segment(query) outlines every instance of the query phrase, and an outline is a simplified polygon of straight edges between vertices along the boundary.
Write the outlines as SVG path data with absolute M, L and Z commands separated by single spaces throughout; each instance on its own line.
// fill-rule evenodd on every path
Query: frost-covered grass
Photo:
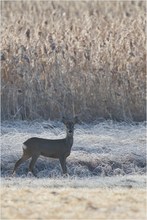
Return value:
M 1 169 L 2 183 L 5 185 L 29 186 L 31 184 L 32 186 L 69 187 L 82 187 L 115 186 L 127 186 L 131 187 L 134 186 L 141 187 L 145 186 L 146 155 L 145 144 L 145 134 L 146 128 L 144 123 L 133 124 L 119 123 L 108 121 L 99 122 L 91 124 L 81 124 L 75 126 L 74 143 L 71 154 L 67 159 L 67 164 L 69 177 L 65 178 L 61 177 L 61 170 L 59 162 L 60 161 L 49 158 L 41 157 L 36 162 L 35 170 L 39 178 L 37 179 L 30 177 L 26 177 L 29 160 L 18 168 L 16 178 L 10 177 L 12 171 L 15 163 L 22 156 L 22 143 L 27 139 L 34 136 L 51 139 L 62 138 L 65 136 L 65 129 L 62 123 L 49 121 L 36 122 L 36 121 L 31 122 L 23 121 L 6 121 L 2 122 L 1 131 L 2 135 L 1 142 L 2 140 L 1 157 Z
M 129 189 L 133 187 L 138 188 L 144 188 L 146 184 L 146 178 L 144 175 L 140 176 L 136 175 L 122 176 L 118 175 L 120 176 L 110 177 L 85 177 L 81 178 L 77 177 L 69 177 L 65 178 L 61 177 L 51 178 L 41 178 L 37 179 L 34 177 L 23 177 L 14 178 L 8 177 L 2 178 L 2 185 L 6 187 L 17 187 L 22 188 L 26 187 L 37 188 L 70 188 L 91 188 L 89 189 L 96 188 L 106 188 L 110 187 L 111 188 L 115 187 L 119 187 L 123 188 L 124 187 Z

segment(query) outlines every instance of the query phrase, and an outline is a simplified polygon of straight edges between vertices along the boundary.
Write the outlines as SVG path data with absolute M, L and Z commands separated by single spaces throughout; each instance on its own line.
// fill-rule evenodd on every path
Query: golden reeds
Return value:
M 101 2 L 97 1 L 89 2 L 70 2 L 72 1 L 59 2 L 55 1 L 51 2 L 23 2 L 2 2 L 2 29 L 1 52 L 2 106 L 2 119 L 18 118 L 23 119 L 49 118 L 54 119 L 60 117 L 60 115 L 68 113 L 73 114 L 80 114 L 82 120 L 92 120 L 98 117 L 109 118 L 119 120 L 134 120 L 138 121 L 145 120 L 145 86 L 146 64 L 145 37 L 145 2 L 141 1 L 119 2 Z

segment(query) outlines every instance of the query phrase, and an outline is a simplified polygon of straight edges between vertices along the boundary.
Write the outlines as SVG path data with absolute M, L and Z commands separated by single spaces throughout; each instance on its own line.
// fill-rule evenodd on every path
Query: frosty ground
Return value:
M 71 153 L 67 160 L 67 164 L 69 176 L 67 178 L 63 178 L 61 174 L 61 168 L 58 160 L 55 160 L 50 158 L 40 157 L 37 161 L 35 168 L 35 172 L 37 173 L 38 179 L 27 176 L 28 165 L 29 161 L 21 165 L 18 169 L 16 177 L 12 178 L 11 175 L 15 162 L 22 156 L 22 143 L 27 139 L 31 137 L 39 137 L 51 139 L 62 138 L 65 136 L 65 129 L 63 124 L 59 122 L 45 121 L 35 121 L 31 122 L 23 121 L 6 121 L 2 122 L 1 131 L 2 136 L 1 139 L 1 170 L 2 184 L 5 186 L 30 186 L 30 183 L 32 186 L 69 187 L 86 187 L 93 188 L 98 187 L 115 186 L 144 187 L 146 181 L 145 174 L 146 166 L 145 133 L 146 130 L 145 123 L 131 123 L 131 124 L 108 121 L 97 122 L 90 124 L 86 124 L 82 123 L 75 126 L 74 138 L 74 142 Z
M 145 174 L 146 166 L 145 134 L 146 128 L 144 123 L 135 124 L 119 123 L 111 121 L 100 121 L 90 124 L 86 124 L 82 123 L 75 126 L 74 143 L 71 154 L 67 159 L 67 164 L 69 176 L 65 178 L 61 175 L 61 168 L 58 160 L 42 157 L 38 158 L 35 168 L 38 178 L 27 175 L 29 161 L 21 165 L 17 171 L 16 177 L 10 177 L 15 163 L 22 155 L 22 143 L 27 139 L 34 136 L 51 139 L 62 138 L 65 136 L 65 129 L 63 124 L 59 122 L 45 121 L 38 121 L 31 122 L 23 121 L 4 121 L 1 127 L 1 187 L 1 219 L 29 219 L 46 219 L 126 219 L 146 219 L 146 178 Z

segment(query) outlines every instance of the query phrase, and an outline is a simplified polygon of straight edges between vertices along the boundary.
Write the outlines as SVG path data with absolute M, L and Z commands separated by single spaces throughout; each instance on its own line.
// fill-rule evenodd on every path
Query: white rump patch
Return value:
M 27 146 L 23 144 L 23 149 L 26 150 L 27 148 Z

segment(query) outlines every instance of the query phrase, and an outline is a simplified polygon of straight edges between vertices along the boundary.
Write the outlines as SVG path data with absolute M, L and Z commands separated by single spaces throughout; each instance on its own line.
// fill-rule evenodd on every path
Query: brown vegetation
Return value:
M 22 189 L 14 188 L 4 188 L 1 190 L 2 206 L 2 214 L 1 219 L 118 219 L 136 219 L 140 220 L 146 219 L 146 195 L 144 189 L 129 189 L 125 188 L 123 189 L 119 188 L 113 189 L 84 189 L 64 188 L 56 189 L 34 188 L 26 188 Z
M 2 1 L 2 29 L 1 52 L 2 98 L 2 119 L 18 118 L 23 119 L 49 118 L 54 119 L 60 117 L 61 113 L 81 113 L 81 118 L 85 120 L 92 120 L 101 117 L 122 120 L 134 120 L 138 121 L 145 120 L 145 72 L 146 66 L 145 43 L 145 2 L 141 1 L 117 2 L 100 2 L 96 1 L 90 2 L 59 2 L 55 1 L 51 2 L 24 2 L 26 1 L 18 2 Z

